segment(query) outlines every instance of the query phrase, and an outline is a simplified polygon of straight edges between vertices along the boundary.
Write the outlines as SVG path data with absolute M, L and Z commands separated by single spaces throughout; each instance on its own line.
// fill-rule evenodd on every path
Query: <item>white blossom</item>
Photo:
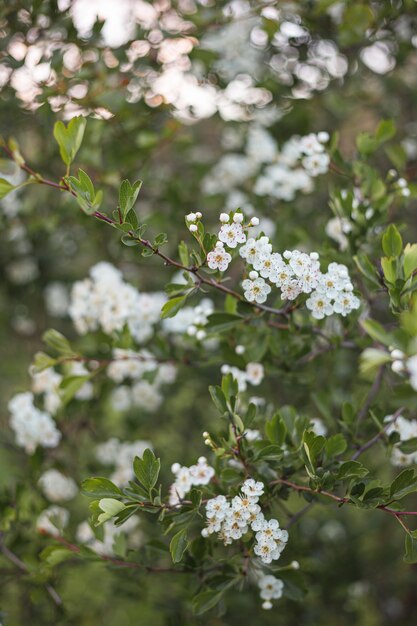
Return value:
M 57 428 L 53 419 L 49 414 L 38 409 L 34 404 L 34 399 L 33 394 L 28 392 L 15 395 L 10 401 L 8 407 L 11 414 L 10 421 L 10 426 L 15 432 L 17 444 L 25 449 L 26 453 L 33 454 L 37 446 L 55 448 L 59 443 L 61 438 L 61 434 Z
M 207 264 L 210 269 L 217 269 L 221 271 L 226 271 L 232 259 L 231 255 L 225 250 L 222 243 L 218 242 L 215 247 L 212 251 L 208 253 L 207 258 Z
M 219 240 L 225 244 L 230 248 L 235 248 L 240 243 L 246 243 L 246 236 L 243 229 L 242 225 L 239 223 L 233 223 L 231 224 L 224 224 L 220 229 L 218 236 Z
M 64 475 L 56 469 L 49 469 L 42 474 L 39 480 L 39 484 L 46 498 L 52 502 L 57 502 L 69 500 L 75 497 L 78 491 L 75 481 L 71 478 Z
M 263 278 L 259 277 L 254 280 L 246 279 L 242 282 L 244 293 L 245 298 L 250 302 L 255 302 L 261 304 L 265 302 L 269 293 L 271 292 L 271 287 L 266 282 Z

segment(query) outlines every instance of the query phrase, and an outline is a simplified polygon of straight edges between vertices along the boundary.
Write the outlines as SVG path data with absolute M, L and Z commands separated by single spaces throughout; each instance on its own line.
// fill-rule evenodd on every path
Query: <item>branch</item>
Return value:
M 400 407 L 395 413 L 390 421 L 385 425 L 383 429 L 367 442 L 360 447 L 354 454 L 351 458 L 351 460 L 356 460 L 364 452 L 374 445 L 378 441 L 386 434 L 386 431 L 391 424 L 395 422 L 396 419 L 400 416 L 404 409 L 404 407 Z
M 136 237 L 133 231 L 128 231 L 126 234 L 143 246 L 151 251 L 163 260 L 165 264 L 182 270 L 193 275 L 198 279 L 199 283 L 207 285 L 251 306 L 258 311 L 269 313 L 274 315 L 287 317 L 288 313 L 287 308 L 278 309 L 261 304 L 258 304 L 246 301 L 241 294 L 227 287 L 220 282 L 214 279 L 205 277 L 199 273 L 200 268 L 195 266 L 189 267 L 178 262 L 161 252 L 158 248 L 153 246 L 149 241 L 140 237 Z M 19 167 L 33 178 L 35 183 L 46 185 L 59 190 L 70 193 L 73 197 L 76 195 L 64 180 L 59 184 L 44 178 L 41 174 L 37 173 L 24 162 L 22 163 L 15 160 L 12 152 L 7 146 L 3 145 L 3 148 L 8 156 L 16 162 Z M 103 221 L 113 226 L 117 225 L 116 221 L 99 211 L 95 211 L 93 215 L 96 219 Z
M 281 484 L 285 485 L 297 492 L 305 492 L 313 495 L 320 496 L 320 495 L 336 501 L 339 505 L 348 504 L 354 505 L 355 503 L 351 501 L 349 497 L 342 497 L 324 490 L 315 490 L 307 486 L 295 483 L 286 479 L 277 479 L 269 483 L 270 486 Z M 387 505 L 380 505 L 375 508 L 390 514 L 396 517 L 407 516 L 417 516 L 417 511 L 400 511 L 393 509 Z
M 28 569 L 24 562 L 4 544 L 3 539 L 3 533 L 0 533 L 0 552 L 21 571 L 25 573 L 29 573 Z M 61 598 L 53 586 L 48 583 L 45 583 L 45 588 L 48 593 L 51 597 L 54 602 L 57 606 L 62 606 L 63 603 Z

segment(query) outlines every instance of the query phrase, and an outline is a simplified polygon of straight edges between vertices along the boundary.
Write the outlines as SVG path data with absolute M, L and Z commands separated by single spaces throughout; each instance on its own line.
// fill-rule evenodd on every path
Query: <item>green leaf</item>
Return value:
M 396 272 L 396 259 L 388 257 L 381 257 L 381 265 L 385 278 L 388 283 L 394 284 L 396 280 L 397 273 Z
M 346 461 L 340 465 L 337 475 L 337 480 L 345 480 L 353 478 L 362 478 L 368 474 L 369 470 L 358 461 Z
M 411 454 L 417 451 L 417 437 L 413 437 L 400 443 L 398 447 L 405 454 Z
M 80 169 L 78 171 L 78 179 L 74 176 L 70 176 L 65 179 L 71 188 L 81 209 L 87 214 L 91 215 L 98 209 L 102 202 L 103 194 L 101 190 L 96 192 L 93 183 L 87 173 Z
M 404 497 L 410 493 L 417 491 L 417 476 L 414 475 L 414 469 L 404 469 L 395 479 L 392 483 L 390 489 L 390 497 L 396 500 L 398 500 Z
M 67 126 L 61 121 L 56 122 L 54 128 L 54 136 L 59 146 L 61 157 L 64 163 L 68 166 L 72 163 L 81 145 L 83 138 L 86 125 L 86 118 L 79 116 L 71 119 Z
M 64 561 L 75 556 L 74 552 L 62 546 L 58 546 L 50 545 L 45 548 L 40 554 L 39 556 L 41 560 L 51 566 L 55 566 Z
M 241 315 L 232 314 L 224 312 L 225 313 L 214 313 L 208 316 L 208 320 L 206 328 L 214 332 L 221 332 L 232 329 L 241 323 L 244 319 Z
M 207 590 L 200 593 L 194 597 L 192 604 L 193 611 L 195 615 L 201 615 L 213 608 L 219 603 L 223 595 L 223 591 L 211 590 Z
M 155 237 L 153 245 L 155 246 L 153 247 L 158 247 L 163 245 L 167 243 L 168 242 L 168 238 L 166 233 L 160 233 Z
M 125 509 L 125 505 L 118 500 L 111 498 L 102 498 L 99 502 L 99 509 L 104 512 L 98 515 L 97 526 L 107 521 L 118 514 Z
M 85 480 L 81 483 L 81 487 L 84 494 L 91 497 L 101 498 L 106 496 L 119 497 L 123 495 L 121 491 L 113 482 L 106 478 L 102 477 L 93 477 Z
M 188 267 L 189 263 L 189 254 L 187 244 L 183 241 L 182 240 L 178 246 L 178 251 L 182 265 Z
M 347 446 L 347 442 L 343 435 L 340 433 L 330 437 L 326 442 L 326 453 L 328 457 L 337 456 L 341 454 L 346 450 Z
M 390 224 L 386 230 L 382 238 L 382 247 L 384 252 L 386 256 L 391 257 L 397 257 L 401 255 L 403 246 L 402 238 L 398 230 L 394 224 Z
M 373 348 L 366 348 L 360 356 L 360 369 L 361 373 L 365 376 L 369 376 L 376 372 L 382 365 L 391 361 L 390 355 L 386 351 L 380 350 Z
M 397 169 L 400 170 L 404 167 L 407 161 L 407 154 L 401 144 L 392 144 L 394 145 L 389 145 L 384 148 L 385 152 L 390 160 Z
M 352 257 L 355 263 L 359 270 L 367 279 L 370 282 L 375 286 L 379 288 L 381 286 L 379 281 L 377 269 L 366 255 L 362 254 Z
M 61 355 L 67 357 L 72 356 L 76 356 L 74 351 L 71 347 L 67 339 L 59 332 L 53 329 L 49 329 L 42 335 L 42 339 L 45 344 L 54 350 Z
M 223 414 L 228 411 L 227 403 L 226 398 L 220 386 L 209 386 L 209 392 L 213 401 L 213 402 L 220 413 Z
M 185 305 L 186 297 L 184 294 L 183 296 L 179 296 L 171 299 L 166 302 L 163 306 L 161 310 L 161 319 L 164 319 L 174 317 L 181 308 Z
M 376 138 L 367 132 L 362 132 L 357 136 L 356 140 L 356 144 L 359 152 L 365 156 L 369 156 L 377 149 L 378 145 Z
M 383 326 L 374 320 L 370 319 L 367 319 L 360 322 L 362 327 L 369 336 L 376 341 L 384 345 L 389 346 L 393 343 L 392 336 L 386 330 Z
M 59 393 L 61 400 L 62 404 L 67 404 L 76 394 L 83 386 L 85 383 L 91 379 L 91 375 L 84 375 L 82 376 L 69 376 L 63 379 L 59 386 Z
M 170 543 L 170 551 L 173 563 L 178 563 L 181 561 L 184 554 L 189 545 L 186 529 L 183 529 L 176 533 L 173 537 Z
M 396 128 L 395 123 L 391 120 L 382 120 L 379 124 L 376 131 L 376 138 L 380 144 L 387 141 L 394 137 L 396 133 Z
M 158 480 L 160 469 L 160 459 L 156 458 L 152 450 L 148 448 L 143 453 L 142 459 L 135 457 L 134 462 L 134 472 L 140 483 L 149 491 L 154 487 Z
M 405 536 L 405 552 L 404 561 L 407 563 L 417 563 L 417 534 L 415 531 L 408 534 L 408 532 Z
M 127 179 L 122 181 L 119 191 L 119 206 L 122 213 L 123 221 L 125 221 L 129 212 L 133 207 L 137 199 L 140 189 L 142 185 L 142 181 L 138 180 L 133 183 L 133 186 Z
M 0 199 L 4 198 L 6 195 L 15 189 L 15 186 L 10 183 L 10 182 L 3 178 L 0 178 Z
M 303 445 L 307 455 L 313 466 L 318 456 L 323 449 L 325 445 L 326 441 L 323 436 L 318 436 L 314 433 L 310 431 L 305 431 L 304 436 Z
M 276 443 L 280 445 L 284 443 L 287 430 L 285 423 L 280 414 L 276 413 L 265 425 L 265 432 L 268 438 L 272 443 Z
M 57 364 L 57 359 L 51 357 L 47 354 L 43 352 L 37 352 L 34 357 L 32 365 L 34 372 L 38 373 L 53 366 Z
M 404 249 L 404 259 L 403 263 L 404 275 L 406 279 L 417 269 L 417 244 L 407 244 Z

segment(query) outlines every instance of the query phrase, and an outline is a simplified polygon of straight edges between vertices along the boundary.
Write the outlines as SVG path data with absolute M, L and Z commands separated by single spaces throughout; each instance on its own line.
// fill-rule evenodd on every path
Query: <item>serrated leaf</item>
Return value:
M 53 134 L 59 146 L 61 157 L 65 164 L 68 166 L 72 163 L 81 145 L 83 138 L 86 125 L 86 118 L 79 116 L 71 119 L 67 126 L 61 121 L 55 123 Z
M 347 446 L 347 442 L 343 435 L 340 433 L 330 437 L 326 442 L 326 453 L 328 457 L 337 456 L 341 454 L 346 450 Z
M 414 469 L 405 469 L 395 478 L 390 487 L 390 497 L 396 500 L 398 500 L 404 497 L 410 493 L 417 491 L 417 476 L 414 475 Z
M 281 445 L 284 443 L 287 430 L 285 423 L 279 413 L 277 413 L 265 424 L 265 432 L 270 442 L 275 443 Z
M 338 480 L 345 480 L 353 478 L 362 478 L 368 474 L 369 470 L 358 461 L 346 461 L 340 465 L 339 469 L 336 476 Z
M 142 458 L 135 457 L 134 462 L 134 471 L 137 478 L 142 485 L 149 491 L 154 487 L 158 480 L 160 469 L 160 460 L 156 458 L 152 450 L 148 448 L 144 452 Z

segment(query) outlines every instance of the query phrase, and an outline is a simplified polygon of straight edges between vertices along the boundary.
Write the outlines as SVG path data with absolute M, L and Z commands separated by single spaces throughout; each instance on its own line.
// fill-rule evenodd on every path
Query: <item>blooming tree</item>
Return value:
M 188 613 L 214 620 L 226 611 L 240 621 L 239 603 L 253 615 L 292 604 L 308 606 L 316 541 L 344 543 L 344 519 L 401 531 L 404 535 L 406 568 L 417 561 L 416 494 L 417 414 L 417 233 L 410 218 L 417 187 L 413 182 L 415 141 L 388 110 L 352 133 L 314 110 L 316 97 L 335 114 L 333 81 L 358 90 L 357 57 L 376 77 L 413 63 L 413 8 L 387 9 L 383 3 L 320 3 L 310 16 L 306 2 L 297 8 L 272 2 L 180 3 L 121 2 L 122 22 L 132 19 L 133 30 L 117 29 L 106 9 L 90 4 L 91 17 L 82 22 L 82 1 L 41 11 L 33 7 L 13 13 L 5 33 L 10 57 L 24 64 L 0 66 L 4 91 L 33 116 L 39 103 L 50 109 L 38 141 L 49 146 L 46 155 L 4 130 L 0 185 L 4 245 L 16 244 L 5 267 L 9 306 L 31 297 L 30 286 L 47 275 L 42 298 L 53 326 L 42 333 L 43 348 L 35 347 L 28 378 L 7 396 L 7 447 L 13 451 L 13 479 L 2 494 L 1 557 L 40 599 L 47 595 L 59 613 L 65 605 L 65 571 L 112 572 L 112 591 L 126 615 L 134 612 L 138 582 L 170 577 L 173 597 Z M 27 337 L 34 333 L 26 308 L 13 322 L 15 331 Z M 402 553 L 399 535 L 389 555 Z M 102 82 L 93 77 L 98 67 L 105 67 Z M 325 573 L 314 584 L 325 588 Z M 55 68 L 62 57 L 62 80 Z M 300 609 L 284 609 L 294 619 Z M 160 594 L 167 582 L 154 582 Z M 23 31 L 12 31 L 14 18 Z M 46 607 L 41 619 L 52 619 Z

